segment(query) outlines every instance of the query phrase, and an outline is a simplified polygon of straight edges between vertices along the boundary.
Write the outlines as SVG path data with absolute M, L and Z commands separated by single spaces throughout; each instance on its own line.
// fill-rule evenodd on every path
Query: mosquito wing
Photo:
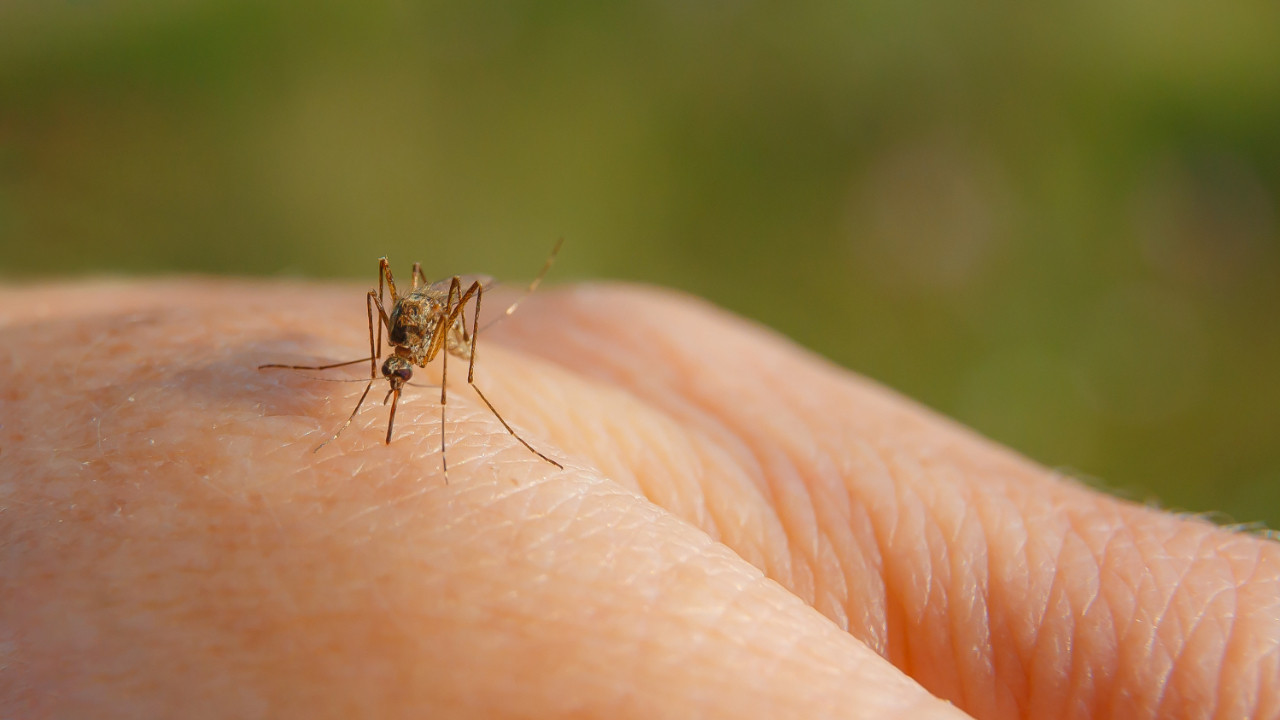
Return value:
M 465 293 L 471 284 L 478 281 L 486 292 L 496 285 L 495 281 L 492 277 L 484 275 L 463 275 L 459 276 L 461 285 L 460 290 Z M 438 294 L 442 296 L 447 296 L 453 278 L 448 278 L 432 282 L 426 289 L 432 294 Z

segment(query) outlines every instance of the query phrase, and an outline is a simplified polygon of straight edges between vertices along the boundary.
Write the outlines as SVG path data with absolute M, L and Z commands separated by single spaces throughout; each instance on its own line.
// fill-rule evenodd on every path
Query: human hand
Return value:
M 867 717 L 1280 717 L 1280 545 L 1120 501 L 1079 486 L 746 323 L 690 300 L 648 290 L 589 286 L 538 294 L 481 336 L 476 382 L 531 444 L 565 464 L 561 471 L 516 444 L 450 368 L 449 486 L 440 477 L 438 390 L 409 387 L 400 404 L 395 441 L 384 446 L 385 407 L 368 406 L 336 442 L 311 452 L 348 414 L 363 385 L 319 381 L 322 374 L 256 370 L 258 363 L 349 360 L 365 347 L 360 290 L 287 284 L 176 282 L 83 284 L 0 290 L 0 710 L 1 717 Z

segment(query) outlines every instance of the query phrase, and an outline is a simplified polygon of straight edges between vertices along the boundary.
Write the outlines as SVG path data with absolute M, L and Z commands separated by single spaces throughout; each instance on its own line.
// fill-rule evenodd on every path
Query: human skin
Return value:
M 466 386 L 464 364 L 449 366 L 448 485 L 440 472 L 439 366 L 420 371 L 400 402 L 394 441 L 385 446 L 384 380 L 341 438 L 312 452 L 348 415 L 365 384 L 319 379 L 367 377 L 367 366 L 324 373 L 256 369 L 262 362 L 313 363 L 358 358 L 368 345 L 361 288 L 281 283 L 189 280 L 95 282 L 0 289 L 0 718 L 692 717 L 1007 718 L 1280 717 L 1280 547 L 1271 541 L 1111 498 L 1062 477 L 743 321 L 682 296 L 624 286 L 581 286 L 534 295 L 513 316 L 481 333 L 476 382 L 531 444 L 565 465 L 561 471 L 517 444 Z

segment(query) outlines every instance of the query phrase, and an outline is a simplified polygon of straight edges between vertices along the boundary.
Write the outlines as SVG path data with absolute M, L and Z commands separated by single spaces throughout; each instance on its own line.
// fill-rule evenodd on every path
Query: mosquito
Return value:
M 412 266 L 412 287 L 407 294 L 399 295 L 387 258 L 379 258 L 378 288 L 369 290 L 366 297 L 370 350 L 369 358 L 322 365 L 262 364 L 259 369 L 271 368 L 322 371 L 369 361 L 371 377 L 350 416 L 334 434 L 315 448 L 314 453 L 336 439 L 352 423 L 380 374 L 389 382 L 389 389 L 382 404 L 391 403 L 385 443 L 391 442 L 398 403 L 403 387 L 412 377 L 414 367 L 424 368 L 439 355 L 442 361 L 441 403 L 441 453 L 444 478 L 448 483 L 448 466 L 445 451 L 445 413 L 447 402 L 447 367 L 450 354 L 468 362 L 467 382 L 510 435 L 531 452 L 553 466 L 563 469 L 562 465 L 530 445 L 503 417 L 474 381 L 476 350 L 481 302 L 487 284 L 475 279 L 463 291 L 463 278 L 457 275 L 433 283 L 427 280 L 418 262 Z M 563 240 L 557 242 L 543 266 L 525 293 L 525 297 L 535 291 L 550 268 Z M 379 367 L 378 362 L 382 357 L 382 335 L 384 328 L 392 351 Z M 474 299 L 471 328 L 467 328 L 466 307 Z M 513 314 L 523 297 L 505 309 L 503 316 Z M 385 297 L 386 290 L 391 294 L 391 309 L 388 313 Z

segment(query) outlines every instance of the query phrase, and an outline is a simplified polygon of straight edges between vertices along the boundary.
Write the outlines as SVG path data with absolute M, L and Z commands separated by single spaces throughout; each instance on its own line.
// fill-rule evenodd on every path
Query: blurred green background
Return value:
M 1041 3 L 892 0 L 781 3 L 668 0 L 630 2 L 270 3 L 229 0 L 9 0 L 0 5 L 0 273 L 11 280 L 96 273 L 195 272 L 374 279 L 376 257 L 388 254 L 401 270 L 419 258 L 432 276 L 479 271 L 511 279 L 530 278 L 557 237 L 567 239 L 552 282 L 611 276 L 683 288 L 779 329 L 810 348 L 902 391 L 1044 462 L 1134 499 L 1280 527 L 1280 9 L 1275 0 L 1050 0 Z

